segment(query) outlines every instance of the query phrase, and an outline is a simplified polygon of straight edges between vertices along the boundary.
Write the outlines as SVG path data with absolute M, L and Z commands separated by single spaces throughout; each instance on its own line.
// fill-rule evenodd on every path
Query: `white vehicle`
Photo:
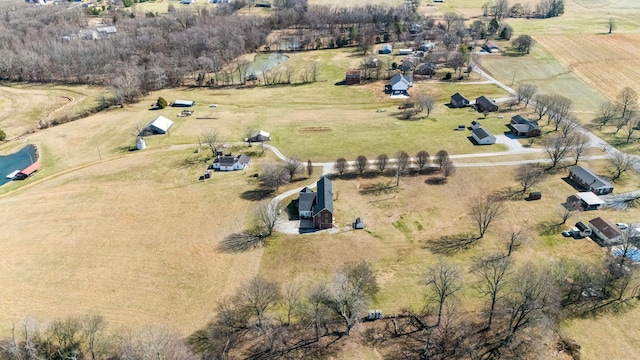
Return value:
M 217 104 L 210 104 L 209 107 L 212 108 L 217 108 Z
M 625 223 L 616 223 L 616 225 L 618 228 L 623 230 L 628 228 L 628 225 Z

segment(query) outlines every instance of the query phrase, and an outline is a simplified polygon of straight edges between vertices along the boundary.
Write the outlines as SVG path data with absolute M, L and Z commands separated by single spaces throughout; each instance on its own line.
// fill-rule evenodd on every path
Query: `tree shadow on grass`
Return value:
M 504 188 L 497 191 L 493 194 L 495 196 L 500 199 L 511 201 L 517 201 L 522 200 L 525 198 L 524 194 L 525 194 L 522 190 L 522 189 L 509 186 L 509 187 Z
M 471 247 L 480 239 L 472 233 L 463 233 L 461 234 L 449 235 L 440 237 L 436 239 L 429 240 L 425 246 L 428 249 L 435 254 L 452 255 L 460 251 L 469 249 Z
M 253 190 L 248 190 L 241 193 L 240 197 L 245 200 L 254 201 L 260 201 L 265 199 L 269 197 L 274 191 L 270 189 L 255 189 Z
M 447 178 L 439 176 L 437 177 L 431 177 L 426 180 L 425 181 L 426 184 L 431 185 L 443 185 L 447 183 Z
M 245 232 L 236 233 L 229 235 L 224 239 L 220 242 L 219 247 L 220 250 L 227 253 L 234 253 L 245 252 L 256 248 L 257 247 L 262 246 L 264 242 L 264 238 L 253 235 L 248 232 L 244 231 Z
M 555 221 L 544 221 L 546 222 L 539 223 L 536 227 L 537 232 L 538 231 L 539 235 L 551 235 L 559 233 L 563 224 L 561 224 Z

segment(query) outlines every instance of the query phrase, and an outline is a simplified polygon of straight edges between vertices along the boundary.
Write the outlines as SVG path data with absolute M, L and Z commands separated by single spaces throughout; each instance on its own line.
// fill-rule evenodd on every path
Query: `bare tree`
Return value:
M 401 151 L 396 155 L 396 187 L 399 186 L 399 179 L 400 177 L 405 171 L 410 164 L 410 157 L 407 152 Z
M 361 155 L 357 157 L 355 164 L 356 170 L 361 177 L 366 170 L 368 166 L 368 161 L 366 157 L 362 155 Z
M 338 158 L 334 164 L 334 169 L 338 172 L 340 176 L 346 171 L 348 167 L 348 163 L 346 159 L 344 158 Z
M 521 246 L 529 240 L 530 236 L 529 232 L 524 228 L 512 228 L 509 233 L 509 242 L 507 248 L 507 256 L 511 256 L 512 252 L 517 248 Z
M 284 161 L 283 166 L 289 174 L 289 179 L 293 179 L 296 173 L 300 172 L 303 168 L 303 164 L 301 160 L 297 157 L 291 157 L 289 158 L 288 158 Z
M 481 295 L 489 298 L 490 302 L 488 316 L 487 329 L 490 329 L 493 321 L 497 303 L 501 298 L 505 296 L 505 291 L 508 284 L 509 274 L 512 264 L 511 258 L 501 253 L 486 253 L 474 262 L 473 270 L 479 277 L 480 281 L 475 288 Z
M 449 177 L 455 174 L 456 170 L 456 169 L 455 165 L 451 159 L 447 159 L 441 166 L 440 170 L 445 180 Z
M 339 317 L 344 321 L 345 327 L 345 335 L 349 336 L 350 331 L 357 321 L 359 313 L 365 309 L 366 300 L 374 296 L 379 290 L 377 283 L 376 276 L 371 266 L 368 262 L 364 261 L 359 263 L 346 263 L 336 275 L 335 279 L 327 294 L 324 303 L 329 308 Z
M 527 107 L 529 103 L 534 97 L 538 90 L 538 89 L 535 85 L 527 84 L 522 84 L 518 86 L 517 91 L 517 96 L 518 104 L 523 101 L 525 102 L 525 108 Z
M 448 299 L 461 289 L 460 283 L 460 273 L 457 267 L 453 265 L 440 260 L 436 266 L 429 268 L 425 277 L 425 283 L 431 290 L 430 296 L 431 300 L 435 302 L 438 308 L 437 312 L 438 316 L 437 320 L 436 327 L 440 326 L 444 307 Z
M 497 20 L 501 20 L 507 13 L 509 8 L 508 4 L 508 0 L 495 0 L 493 5 L 490 10 L 491 10 L 491 15 Z
M 637 92 L 630 87 L 625 87 L 620 93 L 617 98 L 617 105 L 620 112 L 620 117 L 623 118 L 627 116 L 627 112 L 631 110 L 636 110 L 638 107 L 638 96 Z
M 263 175 L 261 179 L 262 186 L 269 189 L 273 189 L 277 190 L 281 186 L 288 183 L 291 179 L 288 172 L 284 167 L 274 164 L 265 164 L 263 168 Z
M 566 158 L 570 152 L 572 148 L 574 139 L 571 137 L 563 137 L 559 135 L 549 138 L 547 138 L 544 143 L 544 149 L 552 164 L 549 168 L 555 168 L 557 164 Z
M 300 312 L 302 305 L 302 297 L 303 291 L 302 286 L 300 282 L 289 282 L 285 287 L 283 296 L 281 300 L 282 306 L 286 313 L 286 323 L 287 325 L 291 324 L 291 320 L 293 315 Z
M 527 190 L 541 182 L 545 179 L 546 173 L 543 169 L 538 166 L 534 164 L 521 164 L 516 170 L 515 179 L 522 187 L 522 193 L 525 193 Z
M 255 235 L 261 238 L 265 238 L 271 236 L 275 227 L 282 208 L 279 201 L 274 200 L 263 200 L 257 207 L 255 211 L 255 223 L 256 221 Z
M 547 114 L 550 120 L 553 120 L 555 127 L 556 132 L 562 122 L 567 120 L 569 115 L 572 104 L 572 100 L 568 98 L 564 97 L 560 95 L 553 95 L 551 103 L 549 105 Z
M 325 322 L 325 321 L 329 316 L 327 307 L 324 304 L 327 299 L 329 299 L 329 288 L 327 284 L 323 283 L 319 283 L 311 286 L 307 291 L 304 315 L 303 321 L 313 327 L 315 335 L 315 340 L 319 342 L 320 336 L 320 328 Z
M 440 170 L 441 170 L 444 163 L 448 160 L 449 160 L 449 155 L 447 151 L 445 150 L 441 150 L 436 153 L 435 160 L 438 165 Z
M 426 111 L 426 116 L 429 117 L 431 112 L 435 106 L 436 100 L 434 97 L 428 94 L 418 94 L 415 99 L 415 107 L 421 111 L 419 112 Z
M 611 181 L 615 181 L 619 179 L 622 175 L 630 170 L 634 169 L 637 163 L 636 158 L 632 156 L 619 151 L 615 151 L 610 159 L 610 164 L 612 167 L 612 174 Z
M 540 269 L 528 264 L 517 271 L 514 282 L 510 292 L 505 298 L 505 309 L 507 313 L 507 326 L 504 340 L 504 344 L 508 346 L 512 344 L 518 334 L 525 329 L 543 320 L 555 311 L 555 307 L 558 302 L 557 298 L 558 294 L 552 274 L 545 269 Z
M 626 123 L 624 127 L 625 128 L 626 136 L 626 144 L 630 143 L 633 134 L 639 127 L 639 118 L 636 116 L 632 116 Z M 634 115 L 635 115 L 635 112 L 629 112 Z
M 269 281 L 261 277 L 254 277 L 245 284 L 239 291 L 239 300 L 243 307 L 255 317 L 257 321 L 257 328 L 261 330 L 267 311 L 276 306 L 281 296 L 279 283 Z
M 601 106 L 599 111 L 598 118 L 596 118 L 596 122 L 600 129 L 607 124 L 616 117 L 617 111 L 617 106 L 610 101 L 605 101 Z
M 561 225 L 565 224 L 572 215 L 577 211 L 582 209 L 580 201 L 572 195 L 564 204 L 563 203 L 559 213 L 561 220 Z
M 430 163 L 430 156 L 428 152 L 423 150 L 418 152 L 416 156 L 416 160 L 419 171 L 423 171 L 425 167 L 428 167 Z
M 574 117 L 570 116 L 561 119 L 558 125 L 557 125 L 562 135 L 562 136 L 567 137 L 572 135 L 577 128 L 579 128 L 580 124 Z
M 503 214 L 504 204 L 504 200 L 495 196 L 477 196 L 472 198 L 469 205 L 470 214 L 478 227 L 479 235 L 478 239 L 482 239 L 491 224 Z
M 96 360 L 96 354 L 97 346 L 101 336 L 104 332 L 106 328 L 106 323 L 103 317 L 99 315 L 87 315 L 81 320 L 82 326 L 82 332 L 86 342 L 89 348 L 90 355 L 92 360 Z
M 307 162 L 307 174 L 309 178 L 310 178 L 313 173 L 313 165 L 311 160 L 309 159 Z
M 376 160 L 376 164 L 380 173 L 383 173 L 386 168 L 388 164 L 389 159 L 388 155 L 384 154 L 379 154 Z
M 200 136 L 201 142 L 209 146 L 212 152 L 213 157 L 217 156 L 219 151 L 224 144 L 222 137 L 218 131 L 214 129 L 208 129 Z
M 536 114 L 539 116 L 537 120 L 541 120 L 544 115 L 546 115 L 549 109 L 549 106 L 552 101 L 552 97 L 550 95 L 542 94 L 538 94 L 534 96 L 535 110 Z
M 589 137 L 585 132 L 581 131 L 576 131 L 572 136 L 574 137 L 573 142 L 573 152 L 575 161 L 573 165 L 577 165 L 580 159 L 589 147 L 591 141 Z
M 615 133 L 616 135 L 619 131 L 630 123 L 632 118 L 634 118 L 636 110 L 632 109 L 630 109 L 626 111 L 625 116 L 623 116 L 616 118 L 615 125 L 614 123 L 616 129 Z

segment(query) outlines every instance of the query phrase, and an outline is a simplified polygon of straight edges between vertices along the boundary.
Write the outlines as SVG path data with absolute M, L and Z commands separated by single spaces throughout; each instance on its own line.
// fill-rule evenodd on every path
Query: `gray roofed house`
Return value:
M 395 74 L 390 80 L 390 84 L 386 86 L 385 91 L 389 93 L 393 96 L 394 95 L 404 95 L 408 96 L 408 90 L 413 84 L 411 77 L 400 74 Z
M 333 228 L 333 193 L 331 180 L 324 175 L 316 182 L 317 192 L 313 192 L 310 188 L 306 187 L 299 193 L 298 207 L 300 219 L 300 229 L 306 229 L 313 228 L 319 230 Z
M 491 100 L 484 96 L 479 96 L 481 97 L 476 98 L 475 107 L 477 111 L 482 113 L 485 112 L 494 112 L 498 111 L 498 107 L 495 103 L 495 102 Z
M 214 170 L 225 171 L 229 171 L 242 170 L 246 169 L 249 165 L 250 161 L 250 157 L 244 154 L 242 154 L 234 157 L 230 155 L 226 156 L 218 156 L 214 161 L 212 167 Z
M 598 195 L 602 195 L 610 193 L 613 191 L 613 187 L 611 183 L 606 180 L 599 177 L 587 169 L 580 166 L 575 166 L 570 169 L 569 179 L 575 182 L 579 186 Z
M 481 128 L 474 129 L 472 132 L 472 136 L 476 141 L 479 145 L 484 145 L 495 144 L 496 140 L 496 137 L 490 132 L 480 127 Z
M 300 191 L 298 204 L 299 216 L 301 219 L 306 218 L 312 218 L 312 213 L 313 205 L 316 199 L 316 193 L 308 187 L 306 187 Z
M 455 94 L 451 96 L 450 103 L 451 107 L 456 108 L 460 108 L 468 106 L 471 102 L 465 97 L 459 93 L 455 93 Z
M 262 130 L 257 131 L 251 134 L 251 136 L 245 141 L 252 142 L 257 142 L 270 141 L 270 133 L 267 132 Z
M 530 120 L 520 115 L 516 115 L 511 118 L 511 122 L 507 126 L 510 130 L 513 135 L 517 136 L 532 137 L 536 137 L 541 135 L 541 131 L 537 121 Z
M 117 32 L 117 30 L 115 26 L 103 26 L 105 27 L 100 27 L 96 28 L 96 31 L 98 35 L 104 38 L 107 38 L 111 36 L 115 36 Z

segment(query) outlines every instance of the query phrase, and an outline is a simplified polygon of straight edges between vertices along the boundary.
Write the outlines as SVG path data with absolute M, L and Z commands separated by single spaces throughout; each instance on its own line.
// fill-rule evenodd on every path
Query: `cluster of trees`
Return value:
M 506 17 L 518 18 L 523 17 L 532 17 L 545 18 L 556 17 L 564 14 L 565 7 L 564 4 L 564 0 L 540 0 L 532 10 L 531 3 L 525 2 L 523 3 L 517 2 L 512 5 L 510 5 L 508 0 L 495 0 L 492 2 L 487 2 L 482 5 L 483 13 L 484 17 L 489 16 L 499 20 Z
M 150 91 L 181 85 L 187 76 L 214 84 L 223 83 L 225 77 L 220 74 L 223 69 L 240 55 L 257 50 L 265 41 L 270 29 L 265 18 L 249 16 L 237 16 L 224 5 L 213 9 L 203 8 L 197 13 L 187 9 L 176 10 L 160 17 L 146 17 L 134 12 L 122 11 L 114 12 L 111 21 L 117 28 L 117 35 L 105 39 L 85 40 L 81 32 L 88 28 L 88 16 L 81 7 L 69 8 L 63 5 L 52 7 L 16 7 L 12 4 L 2 4 L 0 11 L 3 15 L 0 21 L 0 31 L 3 45 L 0 51 L 0 79 L 14 81 L 82 83 L 111 86 L 113 103 L 133 102 Z M 207 79 L 204 74 L 215 74 Z
M 388 170 L 393 170 L 397 178 L 406 173 L 413 170 L 421 173 L 432 168 L 441 172 L 445 179 L 455 173 L 455 167 L 446 150 L 441 150 L 432 158 L 427 151 L 422 150 L 418 152 L 414 158 L 404 151 L 398 152 L 393 160 L 386 154 L 379 154 L 375 160 L 369 160 L 363 155 L 358 156 L 355 161 L 351 162 L 344 158 L 338 158 L 334 164 L 335 171 L 341 176 L 350 171 L 355 170 L 357 174 L 361 176 L 371 170 L 375 170 L 379 174 L 383 174 Z
M 601 105 L 598 118 L 594 119 L 594 123 L 601 129 L 606 126 L 612 126 L 616 128 L 614 134 L 618 134 L 619 130 L 624 130 L 625 138 L 625 143 L 630 143 L 632 141 L 638 141 L 640 138 L 633 139 L 633 135 L 635 131 L 640 129 L 640 117 L 638 97 L 638 93 L 630 87 L 625 87 L 618 95 L 615 102 L 607 101 Z

